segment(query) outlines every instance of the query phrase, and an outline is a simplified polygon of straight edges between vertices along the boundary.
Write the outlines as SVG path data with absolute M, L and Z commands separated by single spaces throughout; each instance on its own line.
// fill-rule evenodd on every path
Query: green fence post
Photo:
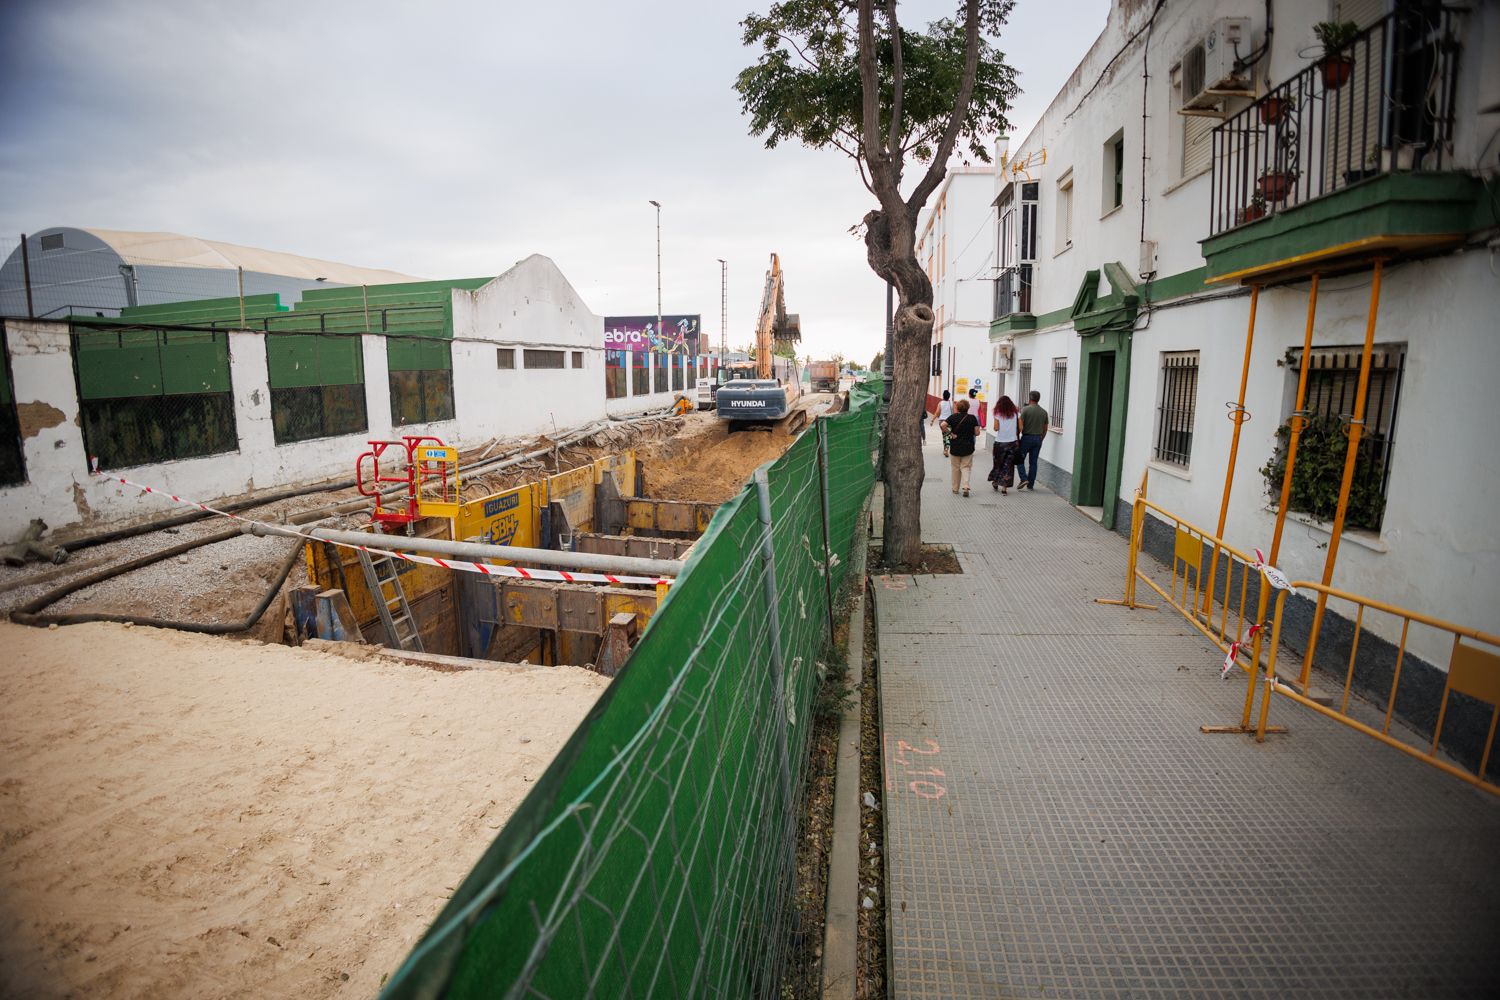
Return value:
M 821 504 L 821 517 L 824 555 L 823 572 L 830 637 L 831 641 L 835 628 L 834 598 L 832 583 L 833 566 L 830 529 L 829 483 L 828 468 L 828 443 L 825 431 L 826 419 L 821 416 L 814 419 L 818 445 L 818 463 Z
M 785 678 L 785 667 L 781 642 L 780 603 L 776 576 L 774 547 L 772 533 L 772 512 L 768 476 L 765 466 L 755 470 L 754 477 L 758 502 L 759 517 L 762 527 L 761 557 L 764 569 L 766 598 L 770 611 L 770 627 L 771 663 L 773 674 L 773 715 L 781 714 L 780 735 L 780 762 L 782 774 L 783 804 L 788 816 L 792 807 L 792 781 L 787 740 Z

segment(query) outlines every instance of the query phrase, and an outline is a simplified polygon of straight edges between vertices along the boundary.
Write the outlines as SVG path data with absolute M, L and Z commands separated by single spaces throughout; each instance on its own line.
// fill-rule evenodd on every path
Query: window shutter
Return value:
M 1212 153 L 1212 130 L 1220 122 L 1212 117 L 1184 116 L 1183 123 L 1182 178 L 1191 177 L 1209 166 Z

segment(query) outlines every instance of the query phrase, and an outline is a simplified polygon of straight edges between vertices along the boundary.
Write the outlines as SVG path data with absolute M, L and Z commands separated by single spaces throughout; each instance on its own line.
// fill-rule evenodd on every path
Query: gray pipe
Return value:
M 389 535 L 325 528 L 313 528 L 307 534 L 326 541 L 394 550 L 452 556 L 472 561 L 495 559 L 596 572 L 648 576 L 674 577 L 680 575 L 684 564 L 680 561 L 496 545 L 397 535 Z M 253 534 L 294 534 L 271 526 L 253 525 Z

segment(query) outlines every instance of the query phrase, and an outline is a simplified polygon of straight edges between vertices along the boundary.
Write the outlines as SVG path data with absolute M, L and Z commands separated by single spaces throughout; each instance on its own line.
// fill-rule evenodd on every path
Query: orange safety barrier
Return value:
M 1292 581 L 1290 590 L 1273 588 L 1256 554 L 1232 546 L 1221 538 L 1147 499 L 1147 479 L 1144 474 L 1133 505 L 1124 599 L 1099 599 L 1099 603 L 1142 609 L 1156 608 L 1136 601 L 1136 583 L 1144 582 L 1226 653 L 1226 670 L 1237 665 L 1248 675 L 1241 719 L 1238 725 L 1200 727 L 1204 733 L 1253 733 L 1259 742 L 1270 732 L 1286 732 L 1284 727 L 1267 725 L 1272 696 L 1279 695 L 1368 735 L 1498 797 L 1500 785 L 1485 779 L 1500 719 L 1500 637 L 1313 581 Z M 1333 599 L 1354 605 L 1354 630 L 1339 708 L 1325 706 L 1307 695 L 1304 669 L 1300 691 L 1275 675 L 1287 598 L 1295 590 L 1314 596 L 1320 609 Z M 1430 746 L 1419 747 L 1389 735 L 1410 631 L 1413 624 L 1452 634 L 1453 640 L 1446 681 Z M 1380 726 L 1363 723 L 1348 713 L 1366 610 L 1397 617 L 1402 623 L 1396 662 Z M 1476 773 L 1439 758 L 1438 749 L 1452 693 L 1461 693 L 1491 706 L 1491 719 Z M 1168 585 L 1164 587 L 1138 566 L 1150 511 L 1175 533 Z M 1271 607 L 1269 621 L 1246 620 L 1246 607 L 1252 580 L 1257 582 L 1261 595 L 1274 594 L 1274 603 L 1258 598 L 1259 608 Z M 1206 550 L 1214 561 L 1226 557 L 1230 565 L 1221 576 L 1203 562 Z M 1323 618 L 1316 615 L 1307 646 L 1315 648 Z M 1258 718 L 1252 728 L 1256 689 L 1263 689 Z

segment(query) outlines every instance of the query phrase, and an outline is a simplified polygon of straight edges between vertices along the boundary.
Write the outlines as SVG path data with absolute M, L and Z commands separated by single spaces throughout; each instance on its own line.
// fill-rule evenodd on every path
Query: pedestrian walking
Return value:
M 954 405 L 951 399 L 950 391 L 944 390 L 936 412 L 931 421 L 939 424 L 942 433 L 944 457 L 950 457 L 950 444 L 951 436 L 947 428 L 947 422 L 953 413 Z
M 961 397 L 956 403 L 954 413 L 941 425 L 949 439 L 950 457 L 952 468 L 952 493 L 970 496 L 970 478 L 976 442 L 982 428 L 976 417 L 969 413 L 969 400 Z
M 1006 495 L 1013 484 L 1014 471 L 1020 452 L 1020 415 L 1014 403 L 1008 395 L 1002 395 L 997 402 L 993 424 L 994 439 L 993 448 L 993 465 L 988 477 L 994 489 Z
M 1034 489 L 1039 463 L 1039 452 L 1050 422 L 1048 413 L 1040 404 L 1041 394 L 1033 389 L 1029 394 L 1029 403 L 1021 409 L 1019 416 L 1021 434 L 1020 443 L 1020 482 L 1017 489 Z

